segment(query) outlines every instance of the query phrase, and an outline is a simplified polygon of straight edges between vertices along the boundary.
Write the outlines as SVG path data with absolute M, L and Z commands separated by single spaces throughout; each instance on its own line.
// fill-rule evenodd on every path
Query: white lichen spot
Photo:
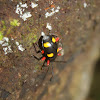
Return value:
M 17 4 L 15 13 L 19 14 L 20 18 L 22 18 L 25 22 L 27 19 L 28 18 L 32 16 L 30 12 L 25 12 L 25 8 L 29 8 L 28 7 L 26 3 L 24 4 L 23 5 L 21 1 L 19 4 Z
M 7 52 L 7 47 L 3 48 L 3 49 L 5 53 L 6 56 Z
M 85 1 L 83 5 L 84 7 L 85 9 L 87 7 L 87 3 Z
M 55 13 L 50 12 L 52 13 L 46 12 L 45 16 L 46 18 L 53 15 Z
M 55 12 L 59 12 L 60 9 L 59 5 L 56 10 L 55 11 Z
M 38 4 L 31 2 L 31 7 L 34 8 L 38 6 Z
M 15 42 L 18 47 L 19 43 L 20 42 Z
M 8 48 L 11 52 L 12 51 L 11 46 L 10 44 L 8 47 Z
M 22 4 L 20 1 L 20 6 L 24 8 L 28 8 L 27 4 L 25 3 L 26 4 Z
M 3 41 L 9 42 L 9 38 L 5 37 L 4 36 Z
M 4 41 L 1 40 L 0 43 L 0 45 L 3 44 Z
M 50 13 L 48 12 L 46 12 L 45 16 L 46 18 L 53 15 L 58 12 L 59 12 L 60 8 L 59 5 L 56 9 L 52 8 Z
M 26 9 L 22 9 L 23 13 L 25 10 Z
M 9 38 L 5 37 L 1 40 L 3 41 L 0 41 L 0 45 L 2 45 L 4 53 L 5 53 L 5 55 L 9 53 L 12 53 L 13 52 L 11 48 L 11 45 L 9 45 Z
M 6 42 L 7 43 L 2 44 L 2 46 L 6 46 L 10 45 Z
M 18 50 L 23 51 L 26 49 L 24 48 L 23 48 L 21 44 L 18 43 L 20 42 L 16 42 L 17 47 L 18 45 Z
M 9 53 L 12 53 L 13 51 L 10 44 L 9 43 L 9 38 L 8 37 L 4 37 L 0 42 L 0 44 L 3 48 L 3 50 L 5 54 L 5 55 Z M 19 42 L 16 42 L 14 43 L 18 46 L 18 50 L 23 51 L 25 50 L 20 43 L 19 45 Z M 13 38 L 10 40 L 15 40 Z
M 8 53 L 12 53 L 13 52 L 11 48 L 11 45 L 9 45 L 8 48 Z
M 19 45 L 18 48 L 20 51 L 24 51 L 25 49 L 21 46 L 23 45 Z
M 20 4 L 17 4 L 15 13 L 22 15 L 22 8 L 18 5 Z
M 32 16 L 30 12 L 27 12 L 22 15 L 19 16 L 25 21 L 28 20 L 26 19 Z
M 50 23 L 47 23 L 46 29 L 47 28 L 50 30 L 52 30 L 52 27 Z

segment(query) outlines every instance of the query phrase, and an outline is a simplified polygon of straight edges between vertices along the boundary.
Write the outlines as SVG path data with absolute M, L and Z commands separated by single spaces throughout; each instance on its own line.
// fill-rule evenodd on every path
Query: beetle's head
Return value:
M 43 36 L 43 40 L 46 40 L 50 37 L 44 34 L 46 33 L 43 32 L 40 34 Z

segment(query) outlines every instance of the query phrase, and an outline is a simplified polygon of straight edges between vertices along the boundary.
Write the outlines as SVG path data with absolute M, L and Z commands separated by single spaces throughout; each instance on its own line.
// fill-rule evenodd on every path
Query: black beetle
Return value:
M 40 53 L 41 52 L 42 53 L 42 57 L 39 58 L 34 55 L 33 54 L 34 58 L 36 58 L 38 60 L 44 60 L 44 62 L 42 66 L 43 67 L 46 61 L 48 66 L 52 60 L 53 62 L 55 60 L 57 56 L 62 55 L 58 52 L 62 49 L 62 47 L 58 47 L 59 39 L 60 38 L 55 35 L 48 35 L 42 34 L 42 35 L 39 39 L 38 44 L 35 43 L 34 46 L 36 53 Z M 37 51 L 35 45 L 35 44 L 41 49 Z

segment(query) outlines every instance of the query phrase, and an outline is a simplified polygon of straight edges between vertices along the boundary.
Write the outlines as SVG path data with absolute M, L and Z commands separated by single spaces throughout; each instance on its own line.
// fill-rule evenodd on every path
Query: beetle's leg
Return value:
M 60 47 L 57 49 L 57 53 L 59 54 L 56 55 L 60 56 L 62 54 L 58 53 L 60 50 L 62 50 L 62 47 Z
M 59 37 L 57 37 L 55 39 L 57 43 L 59 41 Z
M 36 44 L 38 43 L 33 43 L 34 48 L 36 53 L 40 53 L 41 51 L 36 49 L 35 45 L 39 46 Z
M 61 54 L 59 53 L 56 55 L 61 56 Z
M 53 68 L 53 67 L 52 65 L 52 75 L 50 79 L 51 82 L 54 75 Z
M 47 60 L 47 66 L 51 65 L 50 64 L 50 60 Z
M 47 61 L 44 61 L 41 67 L 41 71 L 44 66 L 45 68 L 45 62 Z
M 61 49 L 62 51 L 62 47 L 59 47 L 57 50 L 58 53 Z
M 46 57 L 42 57 L 41 59 L 42 61 L 46 59 Z
M 34 55 L 31 56 L 34 56 L 35 59 L 40 60 L 41 60 L 42 57 L 39 58 Z

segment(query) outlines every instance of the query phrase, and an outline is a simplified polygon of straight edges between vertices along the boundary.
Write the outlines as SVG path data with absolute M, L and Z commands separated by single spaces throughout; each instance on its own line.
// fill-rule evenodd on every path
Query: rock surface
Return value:
M 50 0 L 30 0 L 32 1 L 26 0 L 1 0 L 0 3 L 0 100 L 5 100 L 3 99 L 12 100 L 85 100 L 88 94 L 95 66 L 95 64 L 99 57 L 100 49 L 100 43 L 99 45 L 100 39 L 100 1 L 98 0 Z M 44 67 L 42 71 L 40 68 L 43 62 L 42 61 L 38 61 L 32 56 L 33 54 L 39 57 L 42 55 L 40 54 L 36 54 L 32 43 L 36 43 L 41 35 L 41 31 L 47 34 L 54 34 L 60 37 L 60 41 L 63 46 L 63 51 L 64 55 L 57 57 L 56 61 L 66 61 L 64 62 L 52 62 L 49 67 Z M 52 73 L 52 65 L 53 67 L 54 76 L 50 82 L 50 80 Z

